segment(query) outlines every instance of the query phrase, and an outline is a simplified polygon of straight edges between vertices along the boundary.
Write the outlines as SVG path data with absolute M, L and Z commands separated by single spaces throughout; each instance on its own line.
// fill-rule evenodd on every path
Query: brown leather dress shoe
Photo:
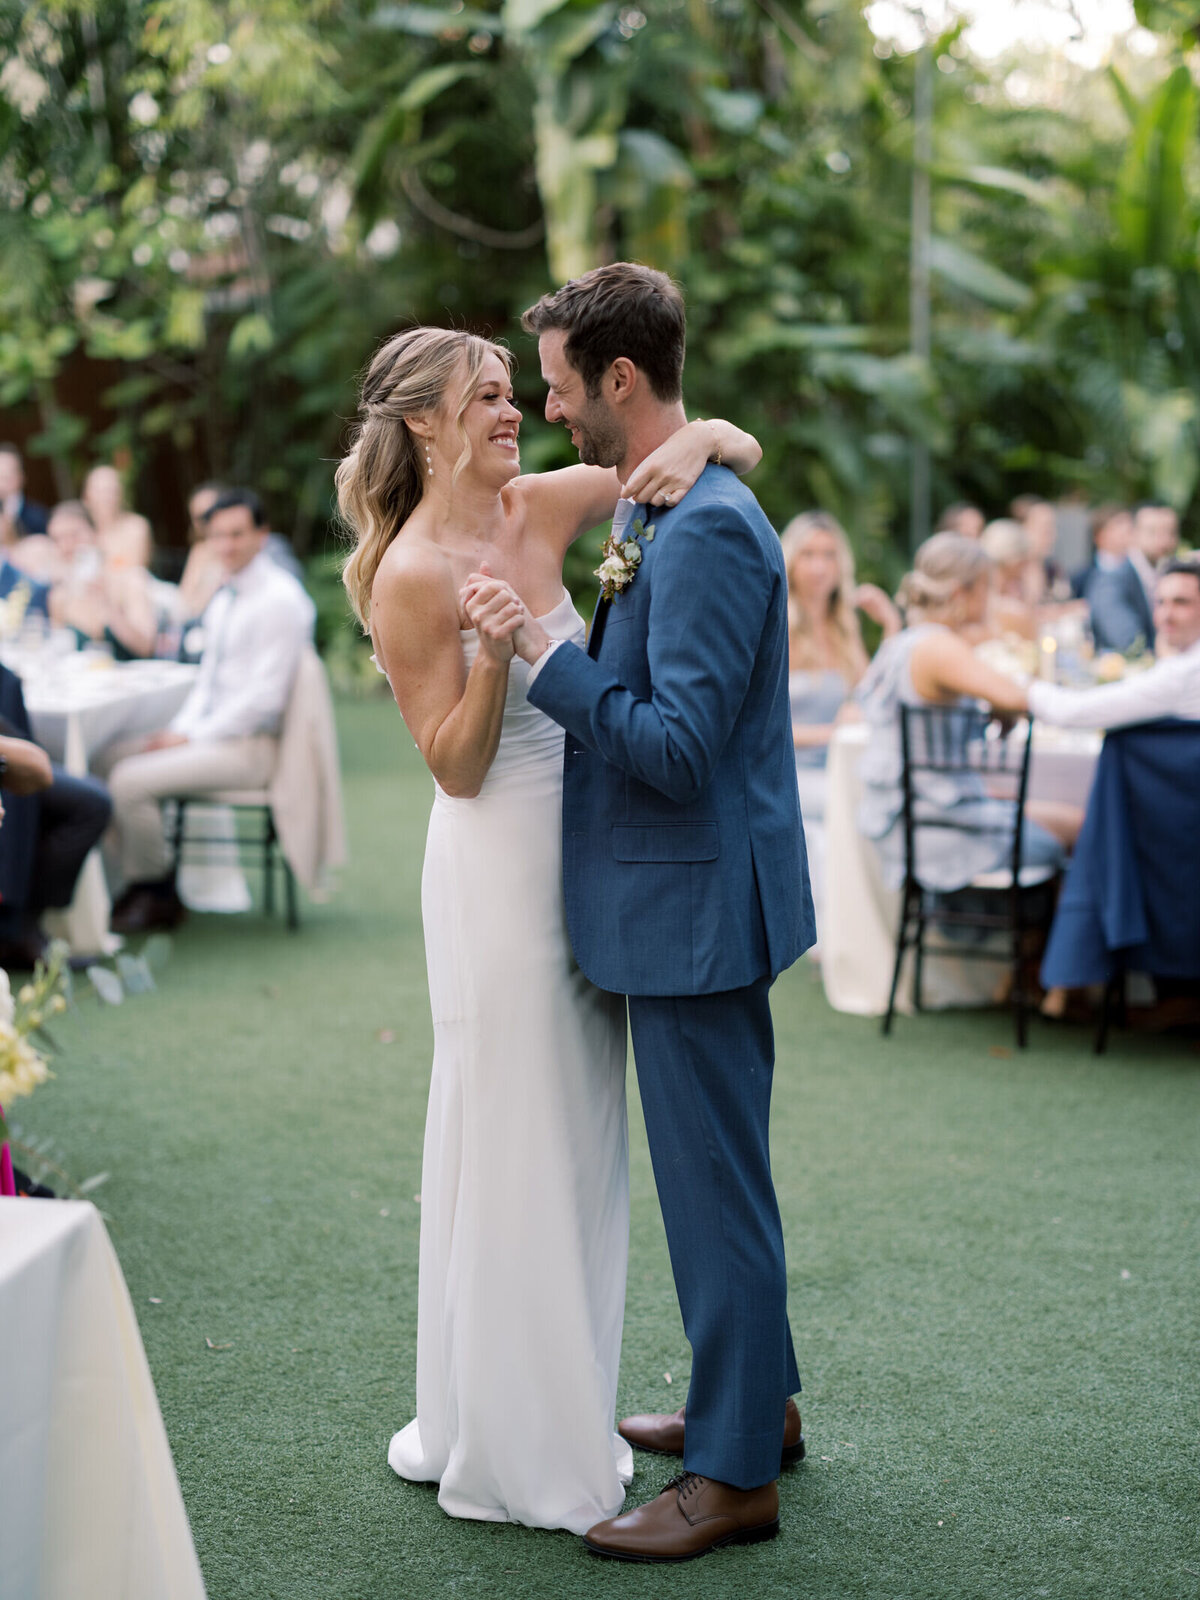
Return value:
M 659 1414 L 638 1415 L 624 1419 L 618 1424 L 618 1433 L 632 1445 L 649 1453 L 683 1456 L 684 1450 L 686 1407 L 671 1415 Z M 785 1408 L 785 1423 L 781 1456 L 781 1467 L 796 1463 L 804 1458 L 805 1450 L 800 1413 L 793 1399 L 788 1398 Z
M 746 1491 L 686 1471 L 671 1481 L 658 1497 L 631 1512 L 596 1525 L 584 1536 L 584 1543 L 594 1554 L 629 1561 L 661 1563 L 689 1560 L 723 1546 L 754 1543 L 772 1538 L 779 1532 L 779 1503 L 776 1483 Z
M 176 928 L 186 917 L 186 909 L 178 896 L 173 890 L 165 892 L 144 888 L 135 890 L 111 916 L 110 927 L 115 934 L 132 935 Z

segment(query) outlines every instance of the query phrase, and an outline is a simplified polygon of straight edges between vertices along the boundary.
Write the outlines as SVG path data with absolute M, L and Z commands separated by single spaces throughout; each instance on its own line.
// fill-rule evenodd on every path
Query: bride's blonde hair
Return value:
M 940 532 L 926 540 L 918 549 L 912 570 L 901 582 L 897 598 L 908 626 L 921 622 L 939 622 L 953 628 L 964 616 L 966 594 L 989 570 L 991 561 L 979 541 L 954 532 Z
M 450 479 L 454 483 L 471 459 L 471 448 L 462 421 L 488 354 L 496 354 L 511 374 L 513 359 L 507 350 L 479 336 L 458 331 L 418 326 L 394 336 L 381 347 L 371 362 L 361 387 L 359 427 L 335 475 L 339 514 L 344 525 L 357 541 L 343 568 L 343 580 L 354 611 L 365 629 L 369 626 L 371 590 L 385 551 L 424 495 L 422 444 L 404 419 L 454 407 L 450 416 L 463 446 Z

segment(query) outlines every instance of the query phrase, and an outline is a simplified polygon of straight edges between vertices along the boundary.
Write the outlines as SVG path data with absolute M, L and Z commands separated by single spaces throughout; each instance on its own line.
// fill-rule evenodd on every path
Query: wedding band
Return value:
M 664 505 L 665 504 L 669 506 L 673 504 L 674 498 L 673 494 L 664 491 L 663 496 Z

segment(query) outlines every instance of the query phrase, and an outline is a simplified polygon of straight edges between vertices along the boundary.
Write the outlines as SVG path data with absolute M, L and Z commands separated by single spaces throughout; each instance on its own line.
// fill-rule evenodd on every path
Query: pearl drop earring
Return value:
M 430 478 L 434 477 L 434 472 L 429 442 L 425 441 L 424 451 L 427 469 L 427 473 Z

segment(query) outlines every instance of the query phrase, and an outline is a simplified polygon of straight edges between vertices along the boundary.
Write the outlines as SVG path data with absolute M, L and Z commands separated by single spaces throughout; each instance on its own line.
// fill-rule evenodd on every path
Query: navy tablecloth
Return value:
M 1121 969 L 1177 978 L 1200 978 L 1200 724 L 1171 720 L 1139 725 L 1108 733 L 1101 753 L 1084 824 L 1066 879 L 1042 965 L 1042 982 L 1047 987 L 1076 987 L 1105 982 Z

